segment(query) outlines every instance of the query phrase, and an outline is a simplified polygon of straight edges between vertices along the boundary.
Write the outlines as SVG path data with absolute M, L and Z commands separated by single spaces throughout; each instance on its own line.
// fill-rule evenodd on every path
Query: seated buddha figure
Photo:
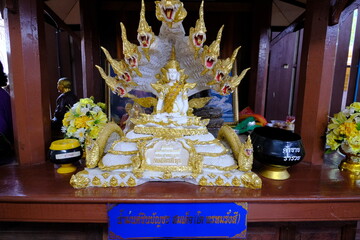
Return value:
M 186 80 L 188 77 L 180 68 L 179 62 L 175 60 L 174 51 L 173 52 L 171 58 L 165 66 L 165 67 L 160 70 L 163 74 L 160 78 L 158 82 L 150 85 L 158 92 L 158 100 L 156 108 L 156 113 L 177 113 L 182 116 L 186 115 L 189 108 L 188 98 L 187 91 L 195 87 L 197 83 L 187 83 Z

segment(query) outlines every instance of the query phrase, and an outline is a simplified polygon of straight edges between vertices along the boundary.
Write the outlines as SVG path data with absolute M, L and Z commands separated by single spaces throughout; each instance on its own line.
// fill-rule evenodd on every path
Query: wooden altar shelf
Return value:
M 107 203 L 132 203 L 215 202 L 248 202 L 248 222 L 286 222 L 309 221 L 355 221 L 360 220 L 360 180 L 353 179 L 347 174 L 336 169 L 340 159 L 330 157 L 331 164 L 327 163 L 321 166 L 308 165 L 307 163 L 301 163 L 289 169 L 290 179 L 283 181 L 270 180 L 263 177 L 263 188 L 259 190 L 231 187 L 203 187 L 181 182 L 151 182 L 132 188 L 97 188 L 73 189 L 69 183 L 71 175 L 59 175 L 55 170 L 53 164 L 49 163 L 27 166 L 17 166 L 13 165 L 0 167 L 0 221 L 31 222 L 67 222 L 90 223 L 107 223 Z

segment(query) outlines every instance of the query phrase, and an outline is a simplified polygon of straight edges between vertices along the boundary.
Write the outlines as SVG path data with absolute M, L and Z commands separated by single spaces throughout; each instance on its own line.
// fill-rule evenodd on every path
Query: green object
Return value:
M 239 134 L 241 134 L 252 130 L 258 127 L 260 127 L 260 125 L 257 125 L 254 117 L 248 117 L 236 125 L 235 129 L 238 130 Z

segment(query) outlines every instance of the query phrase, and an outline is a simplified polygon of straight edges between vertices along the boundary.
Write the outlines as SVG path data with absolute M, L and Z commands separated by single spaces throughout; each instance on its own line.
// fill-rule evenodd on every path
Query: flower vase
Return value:
M 345 155 L 345 159 L 340 162 L 339 169 L 342 171 L 349 171 L 351 174 L 356 175 L 360 175 L 360 153 L 353 153 L 347 145 L 348 144 L 342 144 L 340 150 L 340 152 L 344 154 Z

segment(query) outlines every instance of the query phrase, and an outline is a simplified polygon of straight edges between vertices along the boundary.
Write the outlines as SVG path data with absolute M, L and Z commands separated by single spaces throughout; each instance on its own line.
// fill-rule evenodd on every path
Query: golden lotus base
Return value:
M 360 163 L 357 163 L 347 159 L 345 159 L 340 163 L 339 168 L 342 171 L 347 171 L 354 175 L 360 176 Z
M 263 166 L 258 173 L 264 177 L 275 180 L 285 180 L 289 178 L 290 176 L 290 175 L 287 170 L 288 166 L 272 165 L 263 165 Z

